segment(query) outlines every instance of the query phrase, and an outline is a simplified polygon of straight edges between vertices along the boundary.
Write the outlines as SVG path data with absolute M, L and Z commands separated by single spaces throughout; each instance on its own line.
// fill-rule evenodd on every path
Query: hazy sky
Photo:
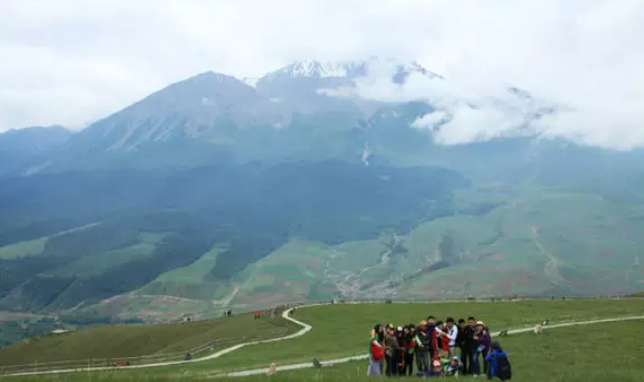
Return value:
M 644 0 L 551 0 L 174 0 L 5 0 L 0 10 L 0 131 L 32 125 L 59 124 L 77 128 L 117 110 L 174 81 L 209 70 L 253 78 L 297 59 L 345 60 L 365 58 L 374 55 L 413 60 L 453 81 L 448 90 L 418 80 L 403 91 L 442 99 L 441 90 L 452 96 L 486 100 L 488 107 L 475 111 L 462 109 L 462 104 L 446 106 L 455 116 L 450 135 L 442 138 L 448 143 L 495 135 L 514 125 L 512 110 L 498 110 L 492 97 L 509 84 L 526 89 L 542 99 L 570 106 L 571 110 L 539 127 L 551 134 L 571 137 L 595 145 L 625 148 L 644 143 Z M 387 97 L 387 87 L 378 86 L 383 97 Z

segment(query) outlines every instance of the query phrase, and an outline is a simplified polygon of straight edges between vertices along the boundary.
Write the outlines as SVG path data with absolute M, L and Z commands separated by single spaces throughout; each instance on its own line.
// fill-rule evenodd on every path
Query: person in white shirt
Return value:
M 455 323 L 454 319 L 450 316 L 446 321 L 446 332 L 445 334 L 449 340 L 449 355 L 450 359 L 458 355 L 458 349 L 456 341 L 458 334 L 458 327 Z

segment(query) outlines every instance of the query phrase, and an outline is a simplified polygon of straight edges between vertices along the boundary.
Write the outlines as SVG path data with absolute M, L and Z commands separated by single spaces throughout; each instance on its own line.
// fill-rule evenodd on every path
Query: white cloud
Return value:
M 109 114 L 174 81 L 208 70 L 241 76 L 256 77 L 293 60 L 304 58 L 330 60 L 363 58 L 375 55 L 418 61 L 425 67 L 450 79 L 449 85 L 438 85 L 415 77 L 404 90 L 376 80 L 364 85 L 374 93 L 390 99 L 425 98 L 437 101 L 446 113 L 455 113 L 449 126 L 443 126 L 440 134 L 446 143 L 508 134 L 522 105 L 499 109 L 494 100 L 504 99 L 507 85 L 526 89 L 541 98 L 570 106 L 574 111 L 546 119 L 537 127 L 547 135 L 572 137 L 588 144 L 621 148 L 644 145 L 644 44 L 644 3 L 640 0 L 403 0 L 274 0 L 269 2 L 258 0 L 134 0 L 24 0 L 3 2 L 0 19 L 0 131 L 21 126 L 58 123 L 76 127 Z M 471 100 L 483 105 L 477 110 L 462 106 Z

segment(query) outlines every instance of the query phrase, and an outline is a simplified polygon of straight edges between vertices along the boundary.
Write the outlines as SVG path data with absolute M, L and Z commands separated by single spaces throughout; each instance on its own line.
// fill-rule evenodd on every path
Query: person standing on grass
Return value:
M 450 340 L 447 335 L 447 329 L 445 323 L 442 321 L 438 321 L 435 328 L 436 338 L 436 350 L 442 350 L 449 353 L 449 344 Z
M 488 372 L 488 363 L 485 358 L 489 352 L 491 348 L 491 338 L 485 327 L 485 323 L 481 321 L 477 321 L 476 326 L 475 332 L 473 338 L 477 343 L 477 347 L 473 359 L 473 375 L 480 375 L 481 371 L 480 364 L 480 358 L 483 357 L 483 371 L 486 375 Z
M 382 346 L 380 338 L 382 335 L 382 325 L 375 325 L 374 329 L 371 332 L 370 340 L 369 363 L 367 372 L 367 376 L 377 376 L 382 377 L 382 360 L 384 357 L 384 350 Z
M 468 366 L 467 367 L 467 374 L 474 374 L 473 368 L 474 362 L 473 358 L 478 346 L 478 341 L 474 340 L 474 338 L 476 327 L 476 321 L 475 317 L 471 316 L 468 319 L 468 342 L 469 354 L 467 354 L 467 361 L 462 362 L 465 364 L 467 362 Z
M 396 355 L 400 348 L 394 329 L 393 325 L 389 324 L 386 331 L 385 342 L 385 349 L 386 371 L 386 376 L 397 376 L 397 370 Z
M 396 375 L 404 375 L 403 366 L 404 359 L 405 353 L 405 340 L 404 331 L 403 327 L 399 326 L 396 332 L 396 336 L 398 343 L 399 348 L 396 352 L 395 358 L 396 370 Z
M 415 346 L 414 335 L 413 331 L 414 327 L 412 324 L 404 328 L 404 352 L 403 367 L 401 375 L 407 375 L 411 376 L 413 373 L 413 366 Z
M 430 315 L 427 321 L 427 331 L 429 339 L 429 347 L 428 345 L 430 359 L 437 359 L 437 352 L 440 346 L 437 341 L 436 323 L 434 317 Z
M 459 325 L 459 330 L 456 343 L 460 351 L 460 358 L 462 365 L 462 374 L 468 374 L 468 368 L 471 364 L 472 353 L 470 340 L 471 336 L 471 329 L 467 322 L 463 319 L 459 319 L 458 323 Z
M 427 325 L 427 321 L 421 321 L 419 326 L 415 329 L 415 335 L 414 339 L 416 344 L 416 355 L 417 369 L 419 373 L 423 373 L 428 372 L 429 368 L 429 346 L 431 346 L 431 339 L 428 333 Z
M 448 346 L 449 358 L 451 359 L 458 355 L 458 347 L 456 343 L 458 336 L 458 331 L 459 327 L 455 323 L 455 319 L 449 316 L 446 320 L 446 326 L 445 331 L 446 329 L 445 337 L 447 338 Z

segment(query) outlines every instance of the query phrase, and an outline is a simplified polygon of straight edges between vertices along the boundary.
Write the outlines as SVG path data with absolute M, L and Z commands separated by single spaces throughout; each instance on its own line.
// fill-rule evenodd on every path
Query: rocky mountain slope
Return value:
M 472 295 L 625 293 L 640 289 L 644 274 L 638 260 L 644 209 L 642 151 L 620 152 L 581 146 L 569 141 L 544 138 L 534 124 L 561 109 L 516 87 L 477 101 L 456 98 L 452 108 L 429 96 L 379 97 L 364 90 L 375 78 L 399 96 L 409 81 L 426 81 L 441 88 L 448 80 L 416 64 L 373 59 L 346 63 L 296 62 L 250 82 L 210 71 L 168 86 L 74 134 L 47 129 L 46 147 L 28 151 L 19 160 L 9 159 L 0 183 L 0 305 L 0 309 L 49 313 L 61 311 L 85 317 L 138 317 L 150 320 L 229 309 L 250 309 L 295 301 L 337 298 L 440 298 Z M 488 108 L 517 117 L 511 131 L 487 122 L 499 134 L 464 143 L 446 144 L 462 107 L 473 112 Z M 11 158 L 3 139 L 16 133 L 0 134 L 0 158 Z

